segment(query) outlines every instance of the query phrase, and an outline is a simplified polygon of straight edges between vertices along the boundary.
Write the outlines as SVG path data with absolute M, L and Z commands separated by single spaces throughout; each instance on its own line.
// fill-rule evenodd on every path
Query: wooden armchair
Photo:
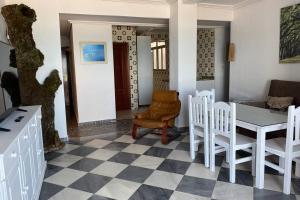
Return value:
M 168 144 L 167 129 L 169 127 L 173 127 L 175 122 L 175 118 L 179 115 L 180 111 L 181 103 L 178 97 L 178 93 L 175 91 L 154 91 L 152 98 L 152 103 L 146 112 L 140 113 L 135 114 L 133 122 L 132 136 L 135 140 L 137 137 L 137 129 L 140 127 L 158 129 L 156 128 L 162 129 L 162 138 L 161 140 L 163 144 Z

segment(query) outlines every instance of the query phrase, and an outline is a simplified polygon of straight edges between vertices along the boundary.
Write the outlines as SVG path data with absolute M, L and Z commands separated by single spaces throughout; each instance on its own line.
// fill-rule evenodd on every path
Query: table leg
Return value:
M 264 187 L 264 182 L 265 160 L 265 147 L 266 133 L 263 129 L 259 128 L 257 131 L 257 144 L 256 163 L 256 187 L 260 189 L 263 189 Z
M 296 177 L 300 177 L 300 162 L 296 162 L 296 166 L 295 175 Z

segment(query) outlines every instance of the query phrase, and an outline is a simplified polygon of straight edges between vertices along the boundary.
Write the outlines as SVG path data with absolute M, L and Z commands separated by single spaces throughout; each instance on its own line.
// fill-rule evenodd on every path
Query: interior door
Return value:
M 115 84 L 115 91 L 116 109 L 117 111 L 122 110 L 126 110 L 130 109 L 130 91 L 129 74 L 128 43 L 113 43 L 114 64 Z
M 139 101 L 139 105 L 147 105 L 151 104 L 152 99 L 153 87 L 153 61 L 151 51 L 151 37 L 149 36 L 137 36 L 137 49 L 138 55 L 137 53 L 138 65 L 138 81 Z

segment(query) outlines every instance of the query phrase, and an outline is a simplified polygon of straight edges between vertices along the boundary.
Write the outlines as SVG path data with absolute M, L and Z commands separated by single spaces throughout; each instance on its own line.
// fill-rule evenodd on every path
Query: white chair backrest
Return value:
M 218 102 L 213 104 L 211 112 L 211 116 L 210 124 L 212 132 L 214 135 L 218 135 L 218 134 L 226 137 L 230 139 L 231 143 L 235 145 L 236 137 L 236 105 L 237 104 L 233 103 L 228 104 L 224 102 Z
M 201 91 L 196 90 L 195 96 L 198 97 L 204 97 L 204 95 L 207 99 L 208 104 L 210 105 L 210 104 L 215 102 L 215 90 L 213 89 L 209 90 L 205 90 Z
M 300 108 L 299 106 L 296 110 L 295 106 L 290 106 L 288 110 L 288 120 L 287 131 L 286 148 L 286 152 L 292 152 L 293 150 L 293 146 L 298 145 L 300 145 Z
M 200 97 L 201 96 L 192 97 L 192 95 L 189 95 L 189 119 L 191 124 L 190 125 L 198 126 L 204 128 L 208 127 L 208 107 L 207 98 L 206 96 Z

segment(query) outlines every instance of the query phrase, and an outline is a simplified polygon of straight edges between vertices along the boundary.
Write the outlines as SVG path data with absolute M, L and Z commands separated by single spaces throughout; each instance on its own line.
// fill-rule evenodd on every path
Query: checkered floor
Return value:
M 250 173 L 251 165 L 238 165 L 236 173 L 236 184 L 229 183 L 229 174 L 228 165 L 225 163 L 223 155 L 216 158 L 216 172 L 213 173 L 203 166 L 204 157 L 201 150 L 196 159 L 192 162 L 189 157 L 189 146 L 187 133 L 183 135 L 168 145 L 162 145 L 159 136 L 150 134 L 136 141 L 132 139 L 130 135 L 124 134 L 113 134 L 104 138 L 76 144 L 72 143 L 67 144 L 64 149 L 46 155 L 48 162 L 47 169 L 41 193 L 40 200 L 98 200 L 111 199 L 124 200 L 128 199 L 135 200 L 165 200 L 169 199 L 176 200 L 197 200 L 214 199 L 235 200 L 270 199 L 275 200 L 292 199 L 296 199 L 300 200 L 300 179 L 293 178 L 292 189 L 292 195 L 287 196 L 282 193 L 283 177 L 276 172 L 270 169 L 266 169 L 265 182 L 265 190 L 259 190 L 253 187 L 254 183 L 254 179 Z

